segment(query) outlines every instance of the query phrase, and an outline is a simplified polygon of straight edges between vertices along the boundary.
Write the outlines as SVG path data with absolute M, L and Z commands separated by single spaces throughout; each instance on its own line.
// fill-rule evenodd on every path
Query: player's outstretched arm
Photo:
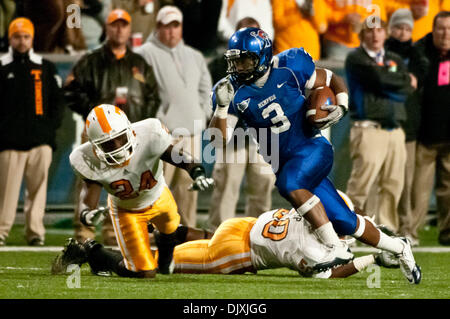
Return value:
M 175 166 L 183 169 L 187 171 L 193 180 L 193 184 L 190 186 L 189 190 L 199 190 L 203 191 L 210 188 L 214 186 L 214 179 L 206 177 L 206 173 L 204 167 L 192 155 L 185 151 L 181 149 L 174 147 L 174 145 L 170 145 L 162 155 L 161 158 L 164 161 Z M 177 158 L 176 162 L 174 159 Z
M 80 220 L 84 225 L 89 226 L 94 226 L 102 222 L 106 216 L 109 211 L 108 208 L 101 207 L 97 207 L 101 195 L 102 185 L 90 180 L 83 180 L 83 182 L 79 200 L 80 200 L 79 211 Z
M 320 128 L 321 130 L 325 129 L 338 122 L 348 111 L 348 91 L 344 81 L 341 77 L 337 75 L 328 69 L 316 68 L 313 74 L 306 84 L 306 88 L 310 89 L 314 89 L 319 87 L 328 86 L 335 93 L 336 97 L 336 105 L 323 105 L 321 108 L 330 112 L 327 117 L 315 121 L 319 124 L 323 124 Z
M 227 141 L 227 127 L 228 109 L 234 94 L 234 89 L 228 77 L 221 80 L 214 88 L 212 94 L 212 103 L 216 105 L 216 107 L 209 125 L 209 129 L 219 129 L 222 137 L 222 145 L 226 145 Z M 219 138 L 215 133 L 211 138 Z

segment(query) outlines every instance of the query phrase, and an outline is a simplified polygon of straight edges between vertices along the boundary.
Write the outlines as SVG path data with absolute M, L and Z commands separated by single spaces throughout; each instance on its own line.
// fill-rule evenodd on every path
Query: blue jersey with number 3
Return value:
M 270 151 L 275 143 L 274 139 L 278 139 L 278 147 L 274 148 L 277 154 L 270 154 L 269 159 L 276 174 L 276 185 L 281 195 L 288 199 L 291 192 L 300 189 L 306 189 L 315 194 L 319 197 L 326 210 L 327 214 L 335 229 L 340 234 L 352 234 L 356 227 L 356 215 L 349 208 L 337 192 L 334 186 L 327 177 L 331 170 L 333 162 L 333 150 L 331 144 L 314 128 L 306 121 L 305 86 L 315 70 L 315 65 L 310 55 L 302 49 L 294 48 L 283 52 L 274 57 L 273 66 L 264 85 L 260 87 L 254 84 L 235 87 L 235 93 L 229 113 L 237 116 L 244 121 L 247 127 L 253 128 L 260 147 Z M 274 156 L 278 156 L 279 162 L 278 170 L 273 164 Z
M 315 70 L 315 65 L 310 55 L 302 49 L 294 48 L 277 55 L 274 59 L 273 68 L 263 87 L 259 87 L 254 84 L 242 86 L 236 90 L 232 104 L 232 112 L 245 121 L 248 127 L 255 128 L 258 142 L 269 150 L 275 134 L 279 140 L 279 147 L 281 160 L 289 158 L 292 152 L 318 132 L 305 122 L 305 84 Z M 264 127 L 268 130 L 257 130 Z

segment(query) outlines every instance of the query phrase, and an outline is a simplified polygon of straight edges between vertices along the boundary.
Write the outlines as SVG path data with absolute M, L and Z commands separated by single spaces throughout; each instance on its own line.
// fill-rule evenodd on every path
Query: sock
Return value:
M 326 244 L 337 245 L 337 246 L 341 245 L 339 238 L 334 229 L 331 222 L 328 222 L 323 225 L 317 228 L 315 231 L 319 238 Z
M 367 256 L 358 257 L 353 260 L 354 267 L 359 271 L 357 272 L 361 271 L 370 265 L 375 263 L 375 260 L 374 255 L 365 255 Z
M 398 254 L 402 252 L 404 248 L 404 245 L 401 239 L 395 237 L 391 237 L 380 231 L 380 239 L 376 247 L 390 252 L 396 254 Z

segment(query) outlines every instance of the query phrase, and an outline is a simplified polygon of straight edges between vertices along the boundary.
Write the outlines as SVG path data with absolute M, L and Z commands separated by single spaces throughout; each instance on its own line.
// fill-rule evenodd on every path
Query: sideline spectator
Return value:
M 180 10 L 174 6 L 165 6 L 158 12 L 156 29 L 151 35 L 149 41 L 135 51 L 141 54 L 154 70 L 158 85 L 159 94 L 161 98 L 161 106 L 156 116 L 168 127 L 176 140 L 176 145 L 191 154 L 196 158 L 201 159 L 201 150 L 202 132 L 206 125 L 207 120 L 212 113 L 209 103 L 209 93 L 211 89 L 211 78 L 204 58 L 200 52 L 185 44 L 182 37 L 183 28 L 182 26 L 183 16 Z M 164 163 L 164 177 L 180 209 L 181 221 L 185 226 L 195 227 L 197 219 L 197 192 L 186 192 L 191 182 L 191 178 L 187 172 L 170 164 Z
M 419 78 L 419 88 L 422 93 L 421 100 L 422 113 L 416 152 L 416 163 L 413 187 L 413 210 L 414 214 L 413 231 L 414 236 L 423 224 L 428 211 L 430 197 L 436 177 L 436 191 L 439 234 L 439 242 L 443 245 L 450 245 L 450 11 L 442 11 L 434 18 L 433 31 L 416 43 L 410 65 L 412 72 Z
M 173 0 L 112 0 L 112 9 L 116 9 L 119 8 L 129 12 L 133 22 L 132 27 L 132 35 L 141 37 L 142 45 L 148 37 L 156 26 L 156 15 L 159 10 L 163 6 L 167 4 L 172 4 Z
M 403 126 L 406 137 L 406 143 L 407 159 L 405 169 L 405 179 L 401 198 L 399 204 L 398 210 L 399 218 L 399 233 L 409 238 L 413 247 L 419 244 L 417 234 L 412 234 L 411 224 L 413 220 L 411 195 L 412 193 L 412 183 L 414 175 L 415 163 L 415 156 L 417 133 L 420 121 L 420 106 L 416 89 L 408 97 L 405 103 L 406 108 L 407 118 Z M 393 13 L 389 22 L 389 32 L 390 36 L 385 43 L 385 49 L 394 52 L 401 56 L 406 66 L 408 66 L 412 55 L 413 46 L 411 37 L 414 27 L 414 21 L 410 9 L 398 9 Z
M 350 133 L 350 150 L 353 165 L 350 178 L 347 185 L 347 194 L 356 206 L 364 210 L 371 189 L 378 177 L 378 198 L 379 206 L 377 215 L 379 223 L 383 224 L 395 231 L 398 229 L 398 205 L 403 187 L 406 160 L 405 135 L 401 125 L 406 119 L 406 113 L 404 103 L 406 96 L 416 84 L 416 78 L 409 74 L 400 56 L 383 48 L 387 36 L 386 23 L 380 19 L 378 27 L 372 27 L 368 24 L 370 17 L 364 23 L 360 34 L 361 46 L 347 56 L 345 65 L 350 93 L 350 114 L 353 122 Z
M 272 40 L 274 39 L 273 16 L 271 1 L 269 0 L 254 0 L 250 1 L 246 0 L 223 0 L 222 5 L 222 9 L 220 14 L 218 30 L 221 37 L 226 41 L 234 34 L 237 23 L 242 19 L 246 17 L 251 17 L 258 21 L 261 26 L 261 29 L 267 33 Z
M 272 0 L 273 19 L 273 23 L 276 35 L 274 41 L 275 54 L 279 53 L 288 49 L 295 47 L 303 47 L 312 56 L 314 60 L 319 60 L 321 51 L 320 44 L 320 40 L 319 36 L 325 32 L 327 28 L 326 13 L 326 5 L 324 0 Z
M 275 180 L 275 176 L 272 172 L 270 164 L 266 163 L 257 150 L 258 146 L 250 136 L 246 135 L 244 140 L 241 136 L 234 136 L 230 138 L 235 142 L 224 150 L 216 148 L 216 160 L 212 174 L 215 184 L 211 198 L 210 207 L 208 213 L 208 228 L 214 230 L 224 221 L 235 216 L 236 208 L 240 193 L 240 187 L 245 173 L 246 178 L 246 195 L 245 216 L 257 217 L 262 213 L 271 209 L 272 203 L 272 191 L 274 187 Z M 251 27 L 260 28 L 259 23 L 251 17 L 247 17 L 240 20 L 236 26 L 236 30 L 246 27 Z M 214 79 L 215 83 L 225 76 L 227 68 L 226 62 L 222 55 L 219 60 L 224 62 L 220 66 L 221 70 L 215 70 L 215 74 L 220 78 Z M 242 123 L 238 122 L 236 128 L 244 130 Z M 221 162 L 222 157 L 222 153 L 227 153 Z M 217 67 L 219 64 L 216 62 L 213 64 Z
M 324 35 L 324 57 L 330 59 L 341 61 L 345 61 L 346 56 L 355 48 L 360 45 L 359 34 L 362 26 L 362 22 L 368 17 L 372 17 L 371 23 L 374 23 L 377 18 L 386 21 L 387 19 L 383 0 L 371 0 L 353 3 L 355 1 L 326 0 L 328 6 L 327 15 L 328 27 L 327 31 Z
M 8 33 L 10 44 L 9 52 L 0 58 L 0 93 L 2 100 L 0 111 L 0 136 L 2 141 L 0 148 L 0 212 L 0 246 L 4 245 L 15 218 L 22 180 L 25 179 L 25 200 L 24 204 L 25 226 L 25 239 L 30 246 L 43 246 L 45 239 L 45 229 L 43 221 L 46 204 L 48 172 L 52 159 L 52 152 L 56 147 L 55 139 L 56 131 L 62 120 L 62 103 L 61 80 L 54 65 L 33 52 L 34 25 L 28 18 L 17 18 L 11 22 Z
M 153 71 L 141 56 L 135 53 L 127 46 L 131 33 L 131 18 L 127 12 L 119 8 L 110 12 L 107 18 L 106 27 L 107 41 L 103 46 L 84 56 L 77 63 L 66 80 L 65 91 L 66 102 L 69 108 L 82 116 L 84 121 L 91 109 L 100 104 L 113 104 L 119 106 L 127 114 L 130 121 L 134 122 L 155 116 L 160 101 Z M 95 239 L 95 229 L 85 227 L 79 220 L 80 181 L 78 182 L 77 189 L 75 214 L 74 218 L 76 239 L 82 242 L 88 238 Z M 110 245 L 116 245 L 116 240 L 110 218 L 106 219 L 102 231 L 105 244 Z M 82 143 L 87 142 L 87 137 L 83 131 Z

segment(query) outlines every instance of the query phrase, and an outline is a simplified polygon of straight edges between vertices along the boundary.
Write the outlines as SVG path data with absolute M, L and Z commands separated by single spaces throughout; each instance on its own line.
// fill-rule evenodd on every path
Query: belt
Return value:
M 364 120 L 360 121 L 354 121 L 353 124 L 354 127 L 367 128 L 374 128 L 378 129 L 382 128 L 382 125 L 379 123 L 375 121 L 367 120 Z

